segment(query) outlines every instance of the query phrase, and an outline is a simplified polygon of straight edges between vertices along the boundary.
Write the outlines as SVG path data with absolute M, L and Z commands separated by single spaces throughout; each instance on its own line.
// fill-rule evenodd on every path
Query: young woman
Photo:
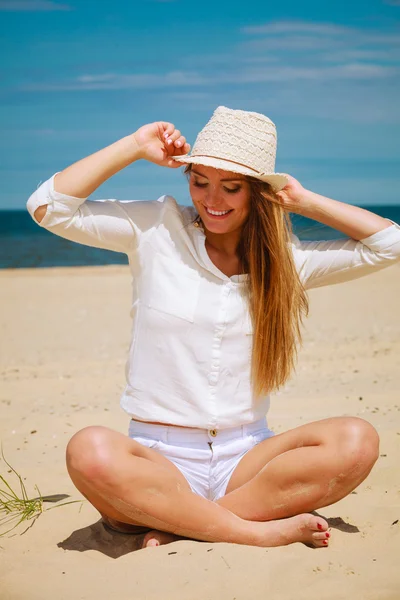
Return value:
M 133 279 L 132 336 L 127 365 L 127 384 L 120 404 L 131 417 L 129 436 L 101 427 L 89 427 L 75 434 L 67 448 L 67 467 L 74 484 L 102 515 L 106 525 L 123 532 L 146 533 L 142 546 L 163 544 L 180 537 L 272 547 L 300 541 L 320 548 L 329 545 L 328 522 L 308 513 L 341 500 L 366 478 L 378 456 L 378 434 L 368 422 L 358 418 L 338 417 L 307 424 L 275 436 L 267 427 L 268 395 L 283 385 L 293 369 L 302 318 L 308 312 L 306 289 L 357 278 L 400 261 L 400 226 L 364 209 L 332 200 L 307 190 L 294 177 L 275 173 L 276 131 L 274 124 L 262 114 L 219 107 L 200 133 L 190 156 L 187 141 L 172 123 L 158 122 L 143 126 L 134 133 L 66 168 L 41 185 L 28 200 L 28 210 L 40 225 L 61 236 L 80 243 L 127 253 Z M 105 180 L 140 158 L 173 169 L 185 163 L 193 206 L 185 208 L 168 195 L 152 202 L 90 201 L 86 200 Z M 333 227 L 353 239 L 325 242 L 300 242 L 291 232 L 288 212 L 297 213 Z

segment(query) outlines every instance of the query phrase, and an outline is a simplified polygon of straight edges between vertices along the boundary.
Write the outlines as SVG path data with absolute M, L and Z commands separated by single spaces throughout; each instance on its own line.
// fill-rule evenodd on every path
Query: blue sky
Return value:
M 218 105 L 261 112 L 273 119 L 278 129 L 277 171 L 289 172 L 311 190 L 353 204 L 400 204 L 399 181 L 400 159 L 400 0 L 362 0 L 328 2 L 284 0 L 273 2 L 250 0 L 244 3 L 230 1 L 144 0 L 138 1 L 119 0 L 0 0 L 0 48 L 2 57 L 0 99 L 0 161 L 1 177 L 0 208 L 24 208 L 28 196 L 42 181 L 69 164 L 134 131 L 144 123 L 159 120 L 173 121 L 193 145 L 196 135 Z M 94 194 L 93 198 L 154 199 L 165 193 L 174 195 L 181 204 L 191 202 L 182 170 L 170 170 L 140 161 L 113 177 Z

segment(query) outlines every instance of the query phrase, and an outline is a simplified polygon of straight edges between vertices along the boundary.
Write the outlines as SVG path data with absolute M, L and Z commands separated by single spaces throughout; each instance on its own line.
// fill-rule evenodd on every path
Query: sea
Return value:
M 1 210 L 0 215 L 0 269 L 39 268 L 77 266 L 109 265 L 113 264 L 122 265 L 129 264 L 125 254 L 90 247 L 68 241 L 51 233 L 37 225 L 26 210 Z M 325 226 L 315 221 L 293 214 L 291 218 L 294 232 L 301 240 L 329 240 L 347 238 L 341 232 Z M 370 205 L 364 208 L 400 224 L 400 205 L 376 206 Z

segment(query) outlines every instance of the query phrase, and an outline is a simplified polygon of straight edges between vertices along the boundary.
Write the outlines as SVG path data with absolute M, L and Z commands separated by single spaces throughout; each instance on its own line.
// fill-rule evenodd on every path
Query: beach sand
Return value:
M 400 439 L 400 269 L 398 265 L 356 281 L 310 291 L 311 308 L 296 374 L 281 393 L 274 395 L 268 423 L 277 433 L 328 416 L 357 415 L 374 424 L 381 437 L 380 458 L 367 480 L 352 494 L 335 505 L 319 511 L 333 527 L 330 548 L 314 550 L 300 544 L 268 549 L 222 543 L 207 543 L 185 540 L 161 547 L 135 551 L 135 537 L 107 533 L 100 524 L 97 512 L 88 503 L 67 505 L 44 513 L 26 533 L 0 538 L 0 599 L 5 600 L 132 600 L 190 600 L 317 599 L 398 600 L 400 596 L 400 472 L 398 467 Z M 124 385 L 124 368 L 130 333 L 130 276 L 126 266 L 0 271 L 1 304 L 0 401 L 1 440 L 6 458 L 23 477 L 30 496 L 35 496 L 35 483 L 43 494 L 68 494 L 73 501 L 81 498 L 66 473 L 64 457 L 67 442 L 76 430 L 98 423 L 126 433 L 129 418 L 119 407 L 119 397 Z M 11 478 L 4 463 L 0 461 L 0 474 Z

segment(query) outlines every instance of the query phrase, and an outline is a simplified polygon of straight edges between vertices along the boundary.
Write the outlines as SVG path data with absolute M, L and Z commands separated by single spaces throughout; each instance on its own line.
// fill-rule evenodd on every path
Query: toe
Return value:
M 312 519 L 310 523 L 309 522 L 310 529 L 311 529 L 317 532 L 325 532 L 327 531 L 329 526 L 328 525 L 327 521 L 321 517 L 312 517 Z
M 313 533 L 312 536 L 314 540 L 329 540 L 330 536 L 331 537 L 329 532 L 325 531 L 321 532 L 319 531 Z
M 146 534 L 143 540 L 142 548 L 159 546 L 167 544 L 175 541 L 179 539 L 176 535 L 166 532 L 155 530 L 153 530 Z
M 155 547 L 160 545 L 160 543 L 158 539 L 154 538 L 151 538 L 146 541 L 148 542 L 145 542 L 145 546 L 143 547 Z
M 329 545 L 329 540 L 323 539 L 325 540 L 313 540 L 313 543 L 315 547 L 328 547 Z
M 143 548 L 148 547 L 160 546 L 160 535 L 162 535 L 160 531 L 154 530 L 150 530 L 145 536 L 143 540 L 143 544 L 142 546 Z

